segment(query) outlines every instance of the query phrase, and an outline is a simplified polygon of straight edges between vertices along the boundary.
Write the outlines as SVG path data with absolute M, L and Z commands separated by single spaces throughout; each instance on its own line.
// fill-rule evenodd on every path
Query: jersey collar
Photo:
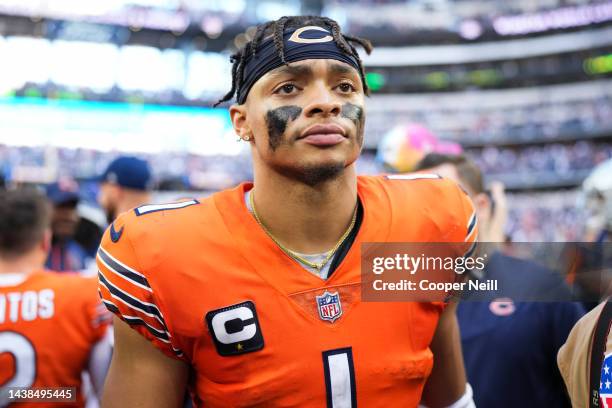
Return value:
M 367 178 L 358 177 L 357 191 L 364 209 L 363 220 L 361 227 L 350 250 L 331 277 L 326 280 L 322 280 L 306 270 L 296 261 L 283 252 L 269 237 L 248 211 L 244 198 L 245 192 L 253 188 L 253 183 L 243 183 L 236 188 L 215 194 L 215 204 L 233 238 L 237 250 L 262 278 L 286 295 L 306 290 L 361 282 L 360 255 L 362 242 L 386 242 L 390 231 L 390 211 L 387 195 L 379 194 Z

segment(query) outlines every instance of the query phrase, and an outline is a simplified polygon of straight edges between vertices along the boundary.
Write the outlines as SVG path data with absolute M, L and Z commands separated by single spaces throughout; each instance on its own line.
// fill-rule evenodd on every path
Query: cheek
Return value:
M 255 139 L 267 139 L 267 128 L 265 120 L 265 116 L 268 109 L 266 105 L 262 103 L 255 107 L 251 106 L 247 108 L 247 123 L 248 127 Z
M 256 120 L 251 121 L 250 126 L 251 130 L 256 140 L 267 139 L 268 135 L 267 125 L 264 119 L 265 113 L 262 113 L 258 115 Z

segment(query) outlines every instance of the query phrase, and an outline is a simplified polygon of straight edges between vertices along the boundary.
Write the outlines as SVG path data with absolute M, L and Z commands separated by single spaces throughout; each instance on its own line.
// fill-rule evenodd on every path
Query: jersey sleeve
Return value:
M 86 313 L 92 335 L 93 342 L 96 343 L 105 336 L 112 319 L 112 315 L 108 311 L 100 300 L 96 293 L 96 279 L 93 277 L 88 277 L 84 279 L 86 283 L 83 289 L 84 294 L 87 294 Z
M 183 353 L 173 342 L 164 314 L 156 301 L 154 291 L 147 278 L 146 271 L 140 267 L 129 234 L 133 226 L 124 221 L 121 217 L 105 231 L 96 258 L 98 269 L 98 289 L 102 302 L 107 309 L 152 343 L 158 349 L 168 356 L 177 359 L 183 359 Z
M 421 253 L 433 258 L 445 259 L 449 257 L 464 265 L 473 264 L 475 259 L 469 260 L 460 258 L 473 258 L 478 245 L 478 225 L 476 211 L 471 199 L 465 191 L 455 182 L 435 174 L 421 173 L 411 173 L 407 174 L 386 175 L 388 189 L 392 202 L 395 219 L 400 226 L 409 225 L 408 231 L 417 231 L 417 233 L 406 233 L 407 241 L 422 246 Z M 436 274 L 429 277 L 439 283 L 463 283 L 468 277 L 467 271 L 469 267 L 464 267 L 461 272 L 434 267 Z M 447 291 L 443 301 L 435 304 L 445 307 L 446 302 L 457 294 L 453 291 Z
M 475 254 L 478 243 L 478 224 L 476 211 L 471 198 L 459 184 L 449 179 L 431 180 L 434 195 L 430 198 L 439 211 L 439 221 L 442 226 L 439 242 L 449 243 L 445 247 L 454 258 L 471 258 Z M 468 273 L 452 273 L 453 284 L 465 282 L 469 279 Z M 448 302 L 460 294 L 455 290 L 448 290 L 443 305 L 448 306 Z
M 457 242 L 462 241 L 466 243 L 467 252 L 463 255 L 467 257 L 472 255 L 476 248 L 478 240 L 478 226 L 476 210 L 471 199 L 465 191 L 457 184 L 451 181 L 447 181 L 453 184 L 451 188 L 455 191 L 456 199 L 456 211 L 453 218 L 457 220 L 456 222 L 458 226 L 456 230 L 456 235 L 452 236 L 451 242 Z
M 466 243 L 460 247 L 467 247 L 464 255 L 469 256 L 474 251 L 478 237 L 478 223 L 475 208 L 470 197 L 456 182 L 442 177 L 436 174 L 420 173 L 411 173 L 407 174 L 387 175 L 383 177 L 391 182 L 393 186 L 404 186 L 393 190 L 399 193 L 393 197 L 400 203 L 401 211 L 405 211 L 405 202 L 416 202 L 415 209 L 421 207 L 427 209 L 418 213 L 426 214 L 435 226 L 436 236 L 428 239 L 432 242 L 447 243 Z
M 433 183 L 440 184 L 430 199 L 435 202 L 440 216 L 439 222 L 444 225 L 439 242 L 457 243 L 456 247 L 459 252 L 457 255 L 462 255 L 469 258 L 474 252 L 478 242 L 478 222 L 475 208 L 471 199 L 462 187 L 454 181 L 449 179 L 441 178 Z
M 478 243 L 478 226 L 476 210 L 471 199 L 461 186 L 452 180 L 445 179 L 441 181 L 446 184 L 448 205 L 447 209 L 448 215 L 448 233 L 443 239 L 453 244 L 454 257 L 470 258 L 475 254 Z M 454 273 L 454 283 L 466 282 L 469 278 L 468 273 Z M 459 294 L 454 290 L 449 290 L 443 303 L 448 304 L 448 302 Z

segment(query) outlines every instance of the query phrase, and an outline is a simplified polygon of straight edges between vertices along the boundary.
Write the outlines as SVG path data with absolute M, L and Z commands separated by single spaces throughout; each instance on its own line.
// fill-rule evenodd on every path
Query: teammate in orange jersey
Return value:
M 81 374 L 88 369 L 94 387 L 100 393 L 111 356 L 110 340 L 105 335 L 110 317 L 99 301 L 95 279 L 69 274 L 58 274 L 44 271 L 43 267 L 50 245 L 50 209 L 44 197 L 33 190 L 0 191 L 0 406 L 11 406 L 20 400 L 15 399 L 15 386 L 30 389 L 49 387 L 73 387 L 73 402 L 62 406 L 82 407 L 84 403 L 81 393 Z M 22 402 L 14 406 L 25 407 L 57 406 L 59 403 Z
M 468 197 L 453 183 L 435 176 L 383 177 L 357 177 L 354 165 L 363 143 L 365 76 L 353 42 L 370 50 L 369 42 L 341 34 L 336 22 L 322 17 L 290 17 L 260 26 L 252 42 L 233 56 L 233 88 L 224 101 L 237 94 L 237 103 L 229 109 L 236 133 L 251 145 L 254 167 L 254 181 L 203 199 L 163 205 L 144 205 L 121 215 L 105 233 L 98 255 L 100 289 L 105 305 L 116 314 L 115 351 L 103 397 L 103 406 L 178 407 L 186 384 L 190 387 L 196 407 L 416 407 L 421 400 L 430 407 L 469 407 L 473 405 L 465 377 L 455 314 L 442 303 L 370 303 L 360 301 L 360 245 L 365 242 L 473 242 L 477 233 L 474 212 Z

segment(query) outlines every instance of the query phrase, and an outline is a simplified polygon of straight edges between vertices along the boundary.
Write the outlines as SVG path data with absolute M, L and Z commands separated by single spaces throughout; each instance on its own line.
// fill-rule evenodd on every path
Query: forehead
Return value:
M 359 78 L 359 73 L 355 68 L 348 64 L 334 59 L 308 59 L 300 61 L 293 62 L 270 71 L 263 76 L 260 81 L 272 80 L 277 78 L 286 76 L 309 77 L 318 77 L 338 75 L 351 76 Z

